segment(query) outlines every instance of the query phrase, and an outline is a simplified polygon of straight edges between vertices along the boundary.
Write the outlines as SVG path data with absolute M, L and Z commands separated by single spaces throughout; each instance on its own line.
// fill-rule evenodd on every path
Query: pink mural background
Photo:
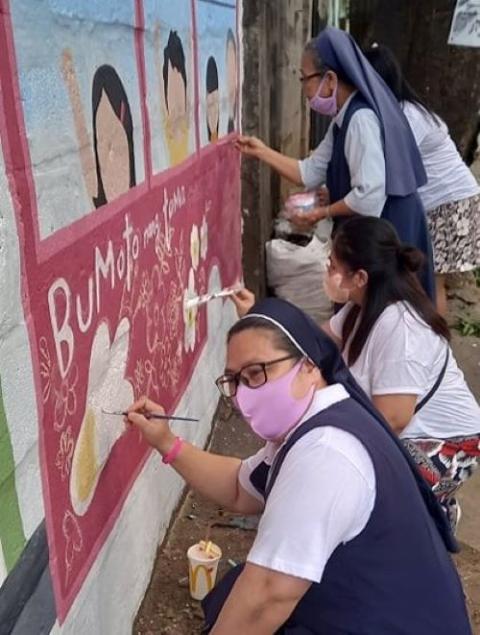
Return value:
M 142 113 L 146 180 L 110 203 L 40 241 L 37 204 L 20 94 L 15 46 L 8 2 L 0 1 L 0 67 L 1 87 L 0 130 L 9 180 L 15 203 L 23 269 L 22 281 L 25 317 L 28 324 L 34 366 L 40 428 L 41 462 L 51 569 L 59 620 L 63 620 L 117 518 L 130 489 L 150 452 L 134 431 L 122 435 L 111 448 L 88 505 L 79 511 L 72 503 L 71 480 L 75 449 L 89 402 L 92 383 L 89 373 L 95 338 L 106 324 L 111 343 L 120 324 L 127 324 L 128 350 L 124 375 L 136 398 L 146 392 L 171 412 L 181 398 L 207 340 L 206 308 L 201 308 L 189 330 L 185 322 L 185 297 L 206 292 L 212 267 L 218 267 L 223 287 L 234 285 L 241 275 L 240 159 L 233 145 L 235 134 L 227 135 L 216 144 L 198 149 L 185 163 L 152 177 L 148 113 L 142 98 Z M 137 27 L 136 46 L 140 96 L 146 94 L 143 40 L 142 2 L 135 2 Z M 195 5 L 192 1 L 193 25 L 195 21 Z M 195 122 L 198 130 L 198 108 Z

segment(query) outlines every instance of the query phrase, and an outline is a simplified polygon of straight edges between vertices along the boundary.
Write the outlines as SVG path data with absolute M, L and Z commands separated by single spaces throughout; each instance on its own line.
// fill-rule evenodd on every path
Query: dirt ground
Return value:
M 133 627 L 132 635 L 193 635 L 201 632 L 202 616 L 199 604 L 191 599 L 188 592 L 186 551 L 189 546 L 204 537 L 208 524 L 213 521 L 226 523 L 235 518 L 189 492 L 180 508 L 164 542 L 159 549 L 150 585 Z M 258 444 L 243 422 L 225 408 L 221 408 L 211 437 L 211 450 L 219 453 L 246 457 L 256 451 Z M 467 544 L 462 543 L 462 550 L 455 558 L 463 583 L 475 635 L 480 635 L 480 551 Z M 227 527 L 212 527 L 211 539 L 223 549 L 223 557 L 219 570 L 220 577 L 230 566 L 229 561 L 237 563 L 243 561 L 254 536 L 254 531 Z M 453 344 L 456 356 L 478 398 L 480 397 L 480 340 L 455 337 Z M 460 286 L 453 294 L 451 305 L 451 323 L 455 323 L 457 316 L 477 311 L 480 306 L 479 292 Z M 476 479 L 474 497 L 468 499 L 475 535 L 480 525 L 480 479 Z
M 188 573 L 186 555 L 188 547 L 203 538 L 209 524 L 213 521 L 225 523 L 233 519 L 234 515 L 224 513 L 215 506 L 193 493 L 189 493 L 182 504 L 170 529 L 166 540 L 158 551 L 150 586 L 138 614 L 132 633 L 136 635 L 192 635 L 200 632 L 203 618 L 199 604 L 189 597 L 187 578 Z M 211 439 L 211 451 L 223 454 L 244 457 L 255 452 L 260 445 L 241 420 L 224 407 L 220 409 Z M 228 560 L 238 563 L 244 560 L 254 536 L 254 530 L 237 529 L 213 526 L 211 530 L 211 539 L 222 548 L 223 557 L 219 567 L 219 576 L 223 575 L 230 566 Z
M 150 585 L 132 631 L 133 635 L 193 635 L 201 632 L 202 616 L 199 604 L 190 598 L 186 581 L 187 571 L 186 552 L 189 546 L 202 538 L 211 520 L 225 523 L 235 517 L 229 514 L 222 514 L 221 510 L 190 493 L 184 501 L 163 545 L 159 548 Z M 244 423 L 233 415 L 223 412 L 216 424 L 212 438 L 212 451 L 246 456 L 254 452 L 257 444 L 248 432 Z M 461 552 L 455 557 L 463 582 L 475 635 L 480 635 L 480 552 L 463 543 Z M 254 536 L 254 531 L 213 526 L 210 538 L 223 549 L 223 557 L 219 571 L 220 577 L 229 567 L 229 559 L 237 563 L 244 560 Z

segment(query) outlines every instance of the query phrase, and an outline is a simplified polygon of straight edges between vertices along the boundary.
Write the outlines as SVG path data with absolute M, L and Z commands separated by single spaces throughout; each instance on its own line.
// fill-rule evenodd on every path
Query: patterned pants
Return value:
M 401 440 L 413 458 L 424 478 L 429 484 L 446 512 L 453 530 L 455 531 L 459 517 L 459 505 L 455 496 L 460 487 L 472 474 L 478 466 L 480 461 L 480 435 L 465 437 L 453 437 L 448 439 L 414 438 Z

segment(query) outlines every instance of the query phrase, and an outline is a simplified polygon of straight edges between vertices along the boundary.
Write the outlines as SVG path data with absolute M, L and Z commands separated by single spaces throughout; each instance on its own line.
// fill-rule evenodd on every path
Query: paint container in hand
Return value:
M 297 193 L 289 196 L 285 202 L 285 207 L 286 217 L 288 218 L 296 214 L 308 214 L 314 211 L 319 206 L 318 197 L 316 192 L 304 192 L 302 193 Z
M 209 542 L 202 541 L 193 545 L 188 549 L 187 554 L 189 565 L 189 586 L 191 597 L 196 600 L 202 600 L 211 591 L 215 584 L 219 562 L 222 556 L 221 550 L 216 544 Z

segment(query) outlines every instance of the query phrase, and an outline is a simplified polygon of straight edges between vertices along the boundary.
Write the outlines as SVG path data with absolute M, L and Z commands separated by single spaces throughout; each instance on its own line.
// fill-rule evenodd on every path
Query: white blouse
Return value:
M 354 538 L 365 528 L 375 504 L 376 492 L 375 470 L 368 451 L 358 439 L 349 433 L 331 426 L 314 429 L 297 441 L 287 454 L 265 505 L 254 543 L 247 557 L 248 562 L 276 571 L 315 582 L 320 582 L 326 563 L 337 546 Z M 243 489 L 260 500 L 264 501 L 250 481 L 250 475 L 261 462 L 271 465 L 281 446 L 269 441 L 257 454 L 243 461 L 239 473 L 239 482 Z M 336 384 L 317 391 L 310 407 L 299 425 L 322 410 L 349 397 L 343 385 Z
M 448 344 L 427 325 L 410 306 L 400 301 L 387 307 L 376 321 L 358 358 L 349 369 L 368 396 L 395 394 L 417 395 L 417 403 L 428 394 L 435 383 L 444 365 Z M 469 388 L 451 350 L 445 375 L 437 391 L 412 419 L 400 436 L 407 438 L 426 438 L 443 439 L 459 436 L 472 436 L 480 433 L 480 408 Z M 330 321 L 330 326 L 335 336 L 341 338 L 344 321 L 353 304 L 347 303 Z M 348 358 L 349 341 L 343 353 L 346 363 Z
M 428 181 L 426 185 L 421 187 L 418 191 L 426 211 L 430 211 L 441 205 L 462 200 L 480 193 L 480 188 L 470 169 L 464 162 L 449 134 L 446 124 L 439 117 L 435 119 L 424 110 L 412 102 L 404 102 L 403 107 L 404 113 L 409 123 L 420 151 L 427 175 Z

